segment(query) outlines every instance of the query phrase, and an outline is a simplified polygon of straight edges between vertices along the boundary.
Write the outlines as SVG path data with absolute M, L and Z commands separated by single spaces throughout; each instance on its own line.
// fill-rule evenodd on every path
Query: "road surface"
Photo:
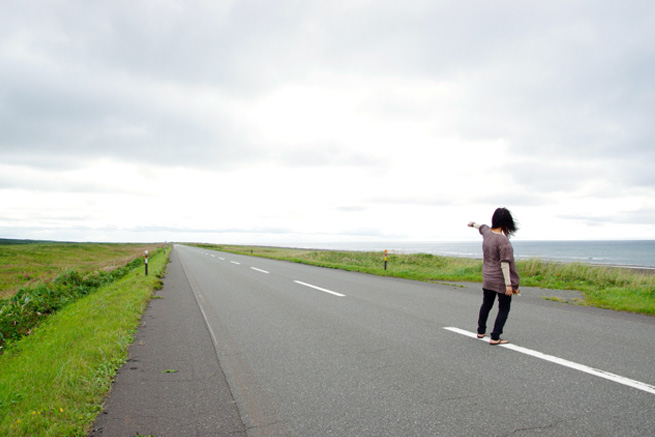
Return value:
M 154 318 L 186 334 L 172 345 L 151 332 L 146 344 L 164 342 L 144 357 L 143 371 L 130 372 L 122 368 L 96 435 L 134 435 L 135 431 L 157 435 L 216 435 L 373 436 L 440 435 L 483 436 L 574 435 L 655 435 L 655 318 L 546 301 L 525 290 L 514 299 L 503 337 L 511 340 L 509 346 L 489 346 L 488 341 L 474 338 L 481 291 L 478 285 L 433 284 L 354 273 L 176 245 L 160 300 L 151 302 Z M 172 396 L 161 394 L 149 404 L 145 393 L 134 403 L 134 390 L 171 390 Z M 166 353 L 178 356 L 176 373 L 162 373 Z M 159 316 L 156 307 L 169 304 L 178 318 Z M 139 355 L 138 336 L 130 356 Z M 170 398 L 159 410 L 151 404 Z M 182 389 L 196 383 L 201 389 Z

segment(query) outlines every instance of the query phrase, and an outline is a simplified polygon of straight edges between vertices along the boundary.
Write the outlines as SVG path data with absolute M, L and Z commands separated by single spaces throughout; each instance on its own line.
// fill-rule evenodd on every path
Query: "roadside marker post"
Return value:
M 384 257 L 384 269 L 386 272 L 387 268 L 387 250 L 383 251 L 385 252 Z
M 145 276 L 148 276 L 148 250 L 145 250 Z

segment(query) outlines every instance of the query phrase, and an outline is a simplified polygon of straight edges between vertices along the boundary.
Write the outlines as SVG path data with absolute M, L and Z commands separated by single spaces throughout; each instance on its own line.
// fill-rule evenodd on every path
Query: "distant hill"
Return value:
M 53 241 L 43 240 L 30 240 L 24 239 L 24 240 L 0 238 L 0 245 L 21 245 L 25 244 L 44 243 L 50 243 Z

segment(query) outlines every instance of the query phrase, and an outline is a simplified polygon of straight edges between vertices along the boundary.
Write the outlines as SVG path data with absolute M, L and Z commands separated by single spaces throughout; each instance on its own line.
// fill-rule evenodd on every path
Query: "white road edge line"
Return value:
M 254 267 L 250 267 L 251 269 L 264 273 L 268 274 L 271 272 Z
M 201 293 L 194 287 L 193 283 L 189 279 L 189 285 L 195 298 L 204 320 L 213 342 L 215 351 L 217 353 L 218 342 L 204 310 L 203 306 L 199 300 L 205 301 Z M 179 259 L 183 267 L 184 273 L 187 276 L 187 271 L 185 263 L 183 259 Z
M 511 344 L 497 345 L 499 346 L 537 358 L 551 362 L 602 378 L 644 391 L 655 394 L 655 386 L 591 367 L 529 349 L 515 345 Z M 476 333 L 467 331 L 453 327 L 444 327 L 444 329 L 476 339 L 478 339 Z M 479 339 L 484 341 L 484 339 Z
M 303 281 L 294 280 L 293 282 L 297 283 L 297 284 L 312 288 L 320 291 L 334 295 L 340 297 L 345 297 L 345 295 L 329 290 L 310 284 L 302 282 Z

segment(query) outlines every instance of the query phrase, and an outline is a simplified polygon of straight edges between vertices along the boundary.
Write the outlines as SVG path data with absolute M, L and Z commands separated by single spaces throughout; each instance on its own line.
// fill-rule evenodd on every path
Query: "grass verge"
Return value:
M 86 434 L 101 409 L 102 402 L 111 386 L 111 382 L 118 368 L 125 362 L 128 347 L 132 340 L 143 312 L 154 290 L 161 287 L 161 281 L 170 253 L 170 247 L 150 259 L 149 274 L 146 278 L 143 267 L 134 269 L 122 279 L 102 287 L 86 297 L 68 305 L 45 321 L 28 336 L 10 346 L 0 358 L 0 435 L 81 436 Z
M 369 252 L 297 249 L 255 246 L 242 246 L 198 244 L 199 247 L 241 254 L 264 257 L 345 270 L 424 281 L 482 282 L 482 260 L 453 257 L 445 257 L 428 254 L 388 254 L 387 270 L 384 269 L 383 254 L 379 252 Z M 585 297 L 583 305 L 650 315 L 655 315 L 655 276 L 652 272 L 575 263 L 550 263 L 535 259 L 516 262 L 523 286 L 553 289 L 581 291 Z
M 4 300 L 0 299 L 0 353 L 2 353 L 6 343 L 16 341 L 32 332 L 35 327 L 49 316 L 69 304 L 93 292 L 104 285 L 112 283 L 123 277 L 136 268 L 141 266 L 144 262 L 142 258 L 136 258 L 125 266 L 114 269 L 110 272 L 100 271 L 90 275 L 84 276 L 73 270 L 59 276 L 49 283 L 42 283 L 34 287 L 22 288 L 11 298 Z

